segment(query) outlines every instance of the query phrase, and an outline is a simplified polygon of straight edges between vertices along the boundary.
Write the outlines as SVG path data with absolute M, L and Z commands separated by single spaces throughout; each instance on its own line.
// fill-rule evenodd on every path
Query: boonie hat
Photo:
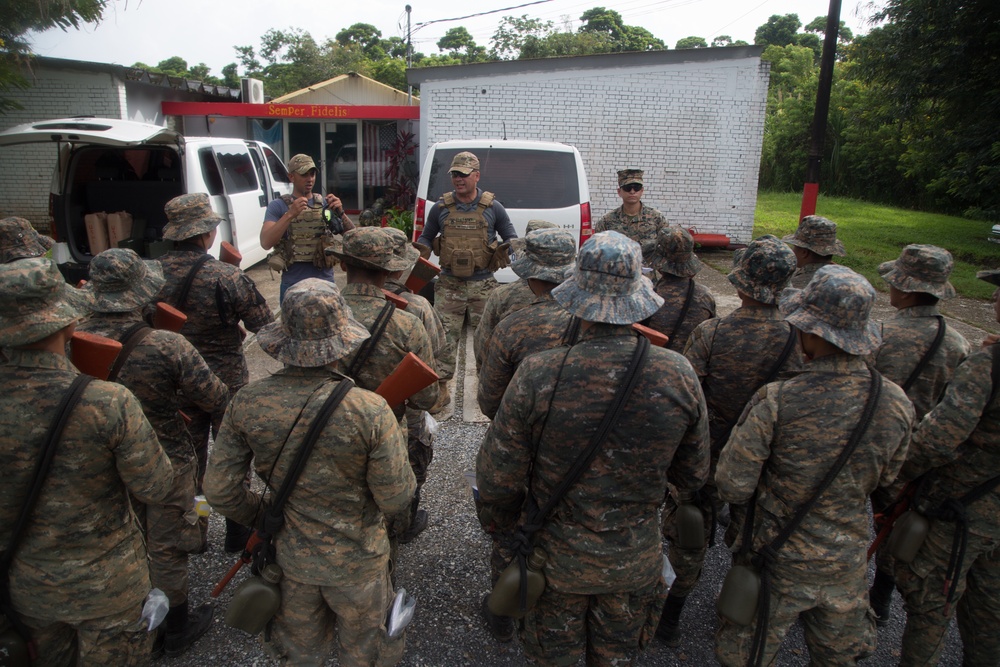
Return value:
M 394 255 L 407 263 L 406 267 L 398 269 L 394 269 L 394 271 L 405 271 L 411 268 L 420 256 L 420 252 L 411 243 L 406 233 L 402 230 L 392 227 L 386 227 L 381 229 L 389 236 L 392 241 L 393 245 L 392 251 Z
M 292 173 L 296 173 L 303 176 L 312 170 L 317 170 L 314 160 L 309 155 L 303 154 L 296 154 L 290 158 L 287 164 L 287 170 Z
M 472 153 L 467 151 L 463 151 L 455 155 L 448 172 L 457 171 L 467 175 L 471 174 L 474 171 L 478 171 L 480 167 L 479 159 Z
M 983 280 L 994 285 L 1000 286 L 1000 270 L 983 270 L 977 272 L 976 277 L 981 280 Z
M 362 268 L 392 272 L 409 269 L 416 260 L 411 261 L 407 258 L 396 255 L 394 251 L 397 242 L 382 227 L 361 227 L 344 232 L 341 250 L 333 249 L 328 251 L 348 265 Z
M 205 193 L 195 193 L 178 196 L 168 201 L 164 208 L 168 221 L 163 230 L 163 240 L 182 241 L 212 231 L 223 221 L 211 207 L 209 196 Z
M 535 279 L 555 283 L 561 283 L 572 269 L 576 253 L 576 242 L 573 235 L 569 231 L 558 229 L 542 229 L 527 234 L 523 250 L 510 266 L 515 274 L 524 279 Z
M 525 236 L 534 231 L 545 229 L 559 229 L 558 225 L 544 220 L 534 219 L 527 222 Z M 509 241 L 511 252 L 523 252 L 525 241 L 524 237 L 517 237 Z
M 94 299 L 93 310 L 97 312 L 129 312 L 145 306 L 158 294 L 165 281 L 160 263 L 154 260 L 143 261 L 134 250 L 122 248 L 112 248 L 102 252 L 92 259 L 89 265 L 89 281 L 84 288 L 92 292 Z
M 92 300 L 89 292 L 72 287 L 66 283 L 54 260 L 45 257 L 23 258 L 11 263 L 0 264 L 0 345 L 7 346 L 25 345 L 36 342 L 89 315 Z
M 24 258 L 35 257 L 43 255 L 54 245 L 54 240 L 37 232 L 28 220 L 20 217 L 8 217 L 0 220 L 0 262 L 5 263 Z
M 694 254 L 694 242 L 690 233 L 681 227 L 668 226 L 663 228 L 658 232 L 655 246 L 651 261 L 651 267 L 668 274 L 683 277 L 693 277 L 702 267 L 702 263 Z
M 795 233 L 785 236 L 782 240 L 789 244 L 807 249 L 823 256 L 845 256 L 846 252 L 842 243 L 836 237 L 837 224 L 824 217 L 812 215 L 802 219 Z
M 773 235 L 764 235 L 753 240 L 734 259 L 734 267 L 728 276 L 729 281 L 741 292 L 760 302 L 773 305 L 778 303 L 779 293 L 784 289 L 796 269 L 796 260 L 794 252 Z
M 617 171 L 618 183 L 619 188 L 629 184 L 638 184 L 643 185 L 643 181 L 644 171 L 637 169 L 625 169 Z
M 347 356 L 357 349 L 371 335 L 362 324 L 353 319 L 350 309 L 336 284 L 323 279 L 308 278 L 289 288 L 281 304 L 281 319 L 262 328 L 256 336 L 262 350 L 273 358 L 285 364 L 302 367 L 320 367 Z
M 642 252 L 638 243 L 615 231 L 597 233 L 586 241 L 578 254 L 576 264 L 570 276 L 563 283 L 552 290 L 553 297 L 567 311 L 587 321 L 617 324 L 631 324 L 647 318 L 657 311 L 664 301 L 655 291 L 649 279 L 642 275 Z
M 865 278 L 847 267 L 836 265 L 826 265 L 817 270 L 805 289 L 787 289 L 782 296 L 780 308 L 785 320 L 803 332 L 815 334 L 849 354 L 866 355 L 878 349 L 881 344 L 881 335 L 878 323 L 871 321 L 869 317 L 875 297 L 875 290 Z
M 897 289 L 905 293 L 921 292 L 930 294 L 941 299 L 952 298 L 957 292 L 948 280 L 954 264 L 951 253 L 945 249 L 932 245 L 912 244 L 905 247 L 897 260 L 884 262 L 878 268 L 878 272 L 884 280 Z

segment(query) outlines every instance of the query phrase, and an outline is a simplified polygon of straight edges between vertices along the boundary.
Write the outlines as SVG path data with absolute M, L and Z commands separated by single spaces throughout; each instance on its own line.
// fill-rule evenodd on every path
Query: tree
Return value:
M 732 45 L 733 41 L 731 35 L 721 35 L 714 38 L 711 44 L 711 47 L 724 47 Z
M 679 40 L 678 40 L 674 49 L 708 48 L 708 43 L 703 37 L 690 36 Z
M 24 73 L 29 64 L 32 53 L 30 45 L 24 38 L 27 33 L 57 27 L 66 31 L 72 28 L 77 29 L 83 24 L 99 22 L 109 0 L 0 0 L 0 16 L 4 17 L 0 23 L 0 114 L 9 110 L 22 108 L 18 101 L 10 96 L 14 91 L 28 87 L 29 82 Z
M 825 35 L 827 19 L 827 16 L 818 16 L 803 28 L 808 32 L 821 34 Z M 844 21 L 840 21 L 838 33 L 838 44 L 843 45 L 853 41 L 853 33 L 851 29 L 847 27 Z
M 477 45 L 468 31 L 463 25 L 449 29 L 446 33 L 437 43 L 438 48 L 443 51 L 450 51 L 454 57 L 459 57 L 465 63 L 478 62 L 486 59 L 486 52 L 485 48 Z
M 796 35 L 802 25 L 797 14 L 787 14 L 783 16 L 772 15 L 765 24 L 756 29 L 754 44 L 764 46 L 772 45 L 783 46 L 796 43 Z
M 231 88 L 240 88 L 240 78 L 238 71 L 238 67 L 236 63 L 230 63 L 223 67 L 222 72 L 222 84 Z
M 363 23 L 356 23 L 351 26 L 337 33 L 335 38 L 338 43 L 345 47 L 357 46 L 367 57 L 373 60 L 378 60 L 386 56 L 386 51 L 382 48 L 381 31 L 371 24 Z
M 183 77 L 187 75 L 188 69 L 187 61 L 178 56 L 174 56 L 159 62 L 155 67 L 155 71 L 173 76 Z
M 526 14 L 519 17 L 504 16 L 501 20 L 492 38 L 492 46 L 489 53 L 491 59 L 500 60 L 515 59 L 519 57 L 523 48 L 525 41 L 530 38 L 537 40 L 544 39 L 553 32 L 553 22 L 534 18 L 529 18 Z
M 625 25 L 621 15 L 616 11 L 600 7 L 596 7 L 584 12 L 579 19 L 584 23 L 577 32 L 598 35 L 604 38 L 603 42 L 609 45 L 612 52 L 624 52 L 666 49 L 664 42 L 653 36 L 649 31 L 642 27 Z

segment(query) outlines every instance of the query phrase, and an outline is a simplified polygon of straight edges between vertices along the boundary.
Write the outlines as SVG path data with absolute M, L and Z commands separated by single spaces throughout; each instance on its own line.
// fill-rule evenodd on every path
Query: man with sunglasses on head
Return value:
M 639 169 L 622 169 L 617 172 L 618 182 L 617 194 L 622 200 L 622 205 L 603 216 L 594 229 L 594 233 L 609 231 L 618 231 L 641 245 L 643 257 L 643 265 L 648 267 L 656 244 L 656 240 L 659 230 L 668 224 L 666 217 L 657 209 L 643 204 L 641 200 L 644 190 L 643 178 L 644 172 Z
M 325 253 L 329 237 L 354 228 L 353 224 L 344 211 L 341 200 L 332 193 L 323 196 L 313 191 L 318 172 L 315 162 L 309 155 L 297 154 L 288 161 L 287 168 L 293 187 L 293 193 L 271 201 L 267 207 L 260 235 L 261 246 L 266 250 L 275 249 L 268 262 L 271 267 L 282 272 L 279 300 L 283 298 L 287 289 L 301 280 L 312 277 L 333 281 L 333 258 Z
M 454 157 L 449 170 L 454 190 L 444 194 L 428 213 L 425 225 L 417 242 L 424 256 L 429 258 L 431 247 L 439 257 L 442 270 L 435 288 L 435 305 L 445 324 L 447 332 L 447 346 L 439 362 L 445 375 L 442 380 L 453 377 L 461 332 L 467 313 L 471 328 L 477 327 L 489 295 L 499 286 L 493 275 L 494 271 L 509 265 L 509 241 L 518 237 L 504 207 L 494 199 L 493 193 L 482 191 L 478 186 L 480 175 L 480 161 L 472 152 L 460 152 Z M 450 396 L 444 393 L 431 413 L 435 414 L 445 409 Z

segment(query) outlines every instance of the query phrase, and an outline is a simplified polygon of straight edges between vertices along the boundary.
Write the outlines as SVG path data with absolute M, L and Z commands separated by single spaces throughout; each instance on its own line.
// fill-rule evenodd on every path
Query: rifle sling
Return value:
M 356 373 L 360 372 L 366 364 L 374 350 L 377 343 L 381 339 L 395 309 L 395 305 L 387 301 L 385 305 L 374 322 L 370 330 L 371 336 L 366 340 L 362 344 L 355 356 L 346 373 L 349 377 L 356 377 Z
M 930 346 L 902 386 L 903 391 L 908 394 L 910 389 L 925 369 L 928 364 L 943 342 L 946 326 L 943 316 L 937 315 L 938 325 L 936 335 Z
M 668 339 L 672 341 L 677 331 L 686 318 L 688 312 L 693 301 L 693 297 L 695 284 L 693 278 L 689 278 L 685 300 L 679 313 L 668 333 Z
M 127 330 L 123 335 L 120 340 L 123 346 L 110 371 L 107 381 L 115 383 L 126 361 L 130 355 L 143 339 L 153 331 L 145 322 L 138 322 Z
M 211 257 L 207 252 L 197 259 L 188 272 L 177 294 L 176 308 L 183 312 L 187 303 L 188 296 L 194 280 L 197 274 L 202 267 Z

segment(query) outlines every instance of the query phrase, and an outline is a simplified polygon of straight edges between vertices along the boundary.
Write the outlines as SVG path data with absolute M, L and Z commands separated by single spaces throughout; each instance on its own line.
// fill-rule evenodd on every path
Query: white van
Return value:
M 593 233 L 588 182 L 582 159 L 576 148 L 562 143 L 497 139 L 493 140 L 457 140 L 436 143 L 429 148 L 420 173 L 414 219 L 414 240 L 418 239 L 428 211 L 442 195 L 452 189 L 449 169 L 453 158 L 458 152 L 471 151 L 479 158 L 481 172 L 480 189 L 493 193 L 506 210 L 519 237 L 524 237 L 528 220 L 539 219 L 549 221 L 573 233 L 581 246 Z M 509 267 L 495 273 L 499 282 L 513 282 L 517 277 Z
M 69 282 L 87 277 L 87 265 L 92 257 L 84 222 L 85 213 L 128 211 L 145 231 L 145 239 L 151 243 L 161 239 L 166 219 L 163 206 L 173 197 L 187 193 L 208 192 L 214 211 L 223 219 L 211 254 L 218 256 L 219 245 L 226 240 L 241 252 L 243 269 L 265 259 L 267 252 L 260 246 L 259 234 L 268 202 L 293 190 L 282 160 L 264 143 L 242 139 L 213 137 L 186 137 L 166 127 L 133 121 L 88 117 L 78 117 L 25 124 L 0 132 L 0 146 L 43 142 L 56 147 L 50 195 L 51 233 L 58 243 L 52 253 Z

